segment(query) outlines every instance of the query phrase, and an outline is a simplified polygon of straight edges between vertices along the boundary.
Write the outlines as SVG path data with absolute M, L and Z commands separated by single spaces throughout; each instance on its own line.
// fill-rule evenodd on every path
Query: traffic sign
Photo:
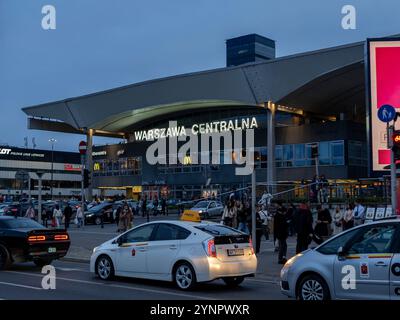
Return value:
M 396 111 L 394 107 L 390 105 L 382 105 L 378 110 L 378 117 L 380 121 L 387 123 L 394 120 L 396 115 Z
M 79 151 L 81 155 L 85 155 L 86 154 L 87 146 L 86 142 L 85 141 L 81 141 L 79 144 Z

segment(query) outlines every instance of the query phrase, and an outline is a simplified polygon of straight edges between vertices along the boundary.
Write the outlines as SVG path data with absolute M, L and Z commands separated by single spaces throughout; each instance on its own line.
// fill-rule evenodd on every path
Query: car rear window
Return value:
M 237 235 L 243 235 L 242 233 L 237 230 L 234 229 L 223 225 L 216 224 L 214 225 L 207 225 L 195 226 L 195 228 L 214 236 Z
M 9 229 L 44 229 L 45 227 L 38 223 L 30 219 L 6 219 L 8 220 L 4 220 L 0 221 L 1 225 L 2 228 Z

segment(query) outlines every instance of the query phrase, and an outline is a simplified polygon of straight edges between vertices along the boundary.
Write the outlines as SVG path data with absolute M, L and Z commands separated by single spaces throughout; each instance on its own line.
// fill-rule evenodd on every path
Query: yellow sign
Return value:
M 98 163 L 94 163 L 94 171 L 100 171 L 100 164 Z
M 141 193 L 142 191 L 142 186 L 133 186 L 132 191 L 134 193 Z
M 197 211 L 189 210 L 184 210 L 183 214 L 181 216 L 180 220 L 185 221 L 198 222 L 202 221 L 201 220 L 199 213 Z

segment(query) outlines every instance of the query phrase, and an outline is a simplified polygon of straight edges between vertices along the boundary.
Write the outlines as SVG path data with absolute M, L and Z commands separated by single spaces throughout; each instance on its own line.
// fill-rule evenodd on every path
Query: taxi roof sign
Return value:
M 201 222 L 201 220 L 200 216 L 198 212 L 193 210 L 184 210 L 184 211 L 181 216 L 180 220 L 184 221 L 197 222 Z

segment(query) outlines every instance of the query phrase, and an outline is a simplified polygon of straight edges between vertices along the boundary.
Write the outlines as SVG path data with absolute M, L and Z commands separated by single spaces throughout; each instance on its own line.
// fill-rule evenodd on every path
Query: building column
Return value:
M 94 130 L 89 128 L 86 132 L 87 140 L 86 163 L 86 167 L 89 171 L 89 179 L 91 183 L 89 185 L 87 189 L 87 195 L 86 199 L 91 202 L 93 199 L 92 177 L 93 165 L 92 151 L 93 143 L 93 136 Z
M 276 116 L 276 105 L 270 101 L 264 104 L 267 112 L 267 176 L 268 192 L 272 194 L 276 193 L 276 173 L 275 150 L 275 146 L 276 142 L 275 138 Z

